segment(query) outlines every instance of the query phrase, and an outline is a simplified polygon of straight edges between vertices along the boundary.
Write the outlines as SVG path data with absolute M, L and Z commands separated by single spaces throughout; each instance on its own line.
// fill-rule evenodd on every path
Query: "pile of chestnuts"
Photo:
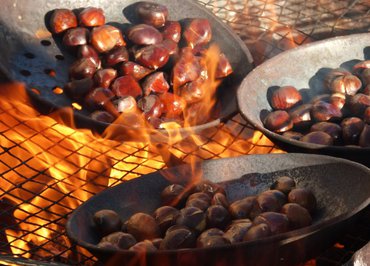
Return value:
M 271 189 L 254 196 L 248 196 L 230 203 L 223 188 L 217 184 L 204 180 L 187 188 L 179 184 L 172 184 L 163 189 L 161 194 L 162 206 L 158 208 L 151 214 L 139 212 L 132 215 L 127 221 L 123 222 L 115 211 L 105 209 L 96 212 L 93 217 L 96 228 L 101 237 L 98 247 L 116 250 L 149 251 L 212 247 L 227 245 L 254 240 L 282 233 L 307 226 L 312 223 L 312 215 L 315 211 L 317 203 L 314 194 L 308 188 L 297 188 L 293 178 L 286 176 L 281 176 L 271 185 Z
M 270 101 L 273 111 L 267 115 L 263 122 L 266 128 L 277 133 L 282 133 L 282 135 L 288 138 L 310 143 L 325 145 L 341 145 L 357 147 L 370 147 L 370 61 L 362 61 L 354 66 L 353 73 L 343 69 L 335 69 L 330 72 L 325 80 L 325 85 L 330 93 L 316 96 L 308 103 L 302 104 L 302 97 L 299 91 L 293 86 L 284 86 L 279 88 L 273 92 Z
M 67 9 L 57 9 L 53 11 L 50 21 L 50 28 L 53 34 L 61 37 L 63 45 L 76 55 L 77 59 L 69 68 L 69 82 L 64 86 L 64 90 L 69 97 L 91 110 L 91 118 L 102 122 L 111 123 L 122 114 L 139 111 L 140 116 L 150 125 L 158 129 L 162 123 L 174 121 L 183 124 L 184 114 L 196 115 L 199 102 L 203 99 L 207 92 L 206 82 L 211 76 L 220 81 L 233 72 L 232 67 L 225 54 L 219 51 L 215 73 L 210 73 L 205 61 L 207 52 L 211 46 L 212 32 L 211 26 L 208 20 L 203 18 L 192 18 L 182 22 L 168 20 L 169 14 L 166 6 L 153 2 L 138 2 L 135 6 L 135 12 L 141 24 L 131 25 L 125 29 L 106 24 L 106 20 L 104 12 L 101 8 L 87 7 L 78 12 Z

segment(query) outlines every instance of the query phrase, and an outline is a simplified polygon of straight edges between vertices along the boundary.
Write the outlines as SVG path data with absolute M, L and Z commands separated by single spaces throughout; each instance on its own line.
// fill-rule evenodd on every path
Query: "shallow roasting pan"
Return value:
M 140 256 L 132 252 L 124 251 L 117 253 L 112 253 L 108 250 L 100 249 L 95 246 L 99 240 L 92 221 L 92 217 L 95 212 L 102 209 L 111 209 L 116 211 L 124 221 L 134 213 L 141 211 L 151 213 L 160 205 L 160 194 L 163 188 L 172 182 L 185 183 L 189 182 L 190 168 L 186 165 L 146 175 L 108 189 L 94 196 L 75 210 L 69 218 L 66 229 L 69 236 L 75 243 L 87 249 L 103 261 L 109 261 L 110 265 L 134 265 L 147 262 L 141 265 L 278 265 L 294 265 L 313 257 L 332 245 L 337 240 L 337 236 L 342 235 L 360 216 L 362 210 L 369 206 L 370 200 L 370 170 L 362 165 L 346 160 L 320 155 L 294 154 L 270 154 L 268 155 L 252 155 L 233 158 L 206 161 L 198 166 L 203 172 L 203 178 L 222 184 L 226 190 L 227 196 L 231 201 L 250 195 L 257 194 L 267 189 L 278 176 L 287 175 L 295 178 L 298 187 L 307 187 L 312 189 L 318 200 L 318 210 L 314 217 L 314 224 L 308 227 L 264 239 L 217 248 L 210 248 L 152 252 Z
M 237 92 L 238 105 L 241 113 L 250 123 L 282 148 L 290 152 L 302 152 L 326 154 L 354 160 L 370 166 L 370 148 L 364 148 L 337 146 L 325 146 L 307 143 L 289 139 L 273 132 L 265 128 L 261 120 L 266 112 L 272 110 L 268 100 L 269 90 L 277 86 L 291 85 L 296 87 L 303 94 L 303 100 L 307 102 L 316 95 L 328 93 L 327 89 L 324 86 L 324 78 L 331 69 L 342 67 L 351 71 L 353 66 L 361 60 L 370 60 L 370 33 L 364 33 L 332 38 L 308 44 L 282 53 L 272 58 L 254 69 L 243 81 Z
M 120 27 L 127 23 L 137 22 L 132 7 L 136 1 L 130 0 L 121 1 L 115 0 L 108 1 L 102 0 L 67 0 L 63 1 L 55 0 L 2 0 L 0 11 L 0 70 L 8 79 L 23 81 L 28 85 L 28 89 L 35 88 L 40 91 L 40 95 L 31 93 L 37 107 L 47 113 L 64 106 L 71 106 L 71 100 L 64 95 L 55 95 L 52 90 L 57 86 L 62 86 L 68 81 L 68 67 L 73 61 L 73 56 L 60 46 L 60 40 L 54 40 L 46 26 L 51 11 L 57 8 L 67 8 L 76 10 L 83 7 L 93 6 L 104 8 L 107 23 Z M 239 37 L 226 25 L 208 10 L 194 1 L 188 0 L 156 0 L 168 7 L 171 20 L 182 20 L 186 18 L 195 18 L 199 17 L 206 18 L 210 21 L 213 32 L 213 42 L 217 43 L 229 59 L 235 72 L 223 82 L 218 91 L 218 98 L 221 104 L 221 110 L 219 118 L 202 125 L 198 125 L 187 129 L 198 131 L 216 125 L 237 112 L 236 98 L 236 90 L 245 76 L 253 67 L 251 54 Z M 94 129 L 100 133 L 109 125 L 105 123 L 100 123 L 90 119 L 87 112 L 75 110 L 75 117 L 78 126 Z M 56 76 L 52 77 L 47 74 L 48 70 L 56 70 Z

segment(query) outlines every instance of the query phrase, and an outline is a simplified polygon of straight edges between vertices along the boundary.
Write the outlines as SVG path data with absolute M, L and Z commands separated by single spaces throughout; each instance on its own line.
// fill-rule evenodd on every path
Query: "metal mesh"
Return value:
M 22 264 L 20 257 L 48 262 L 62 262 L 70 264 L 93 265 L 97 260 L 85 251 L 72 246 L 65 234 L 64 227 L 68 215 L 81 203 L 105 188 L 116 185 L 123 181 L 166 167 L 162 157 L 164 151 L 147 143 L 128 142 L 120 143 L 101 139 L 86 131 L 78 131 L 64 126 L 53 119 L 39 114 L 26 104 L 3 101 L 0 105 L 0 253 L 8 256 L 0 258 L 0 263 L 12 261 Z M 346 34 L 370 31 L 370 4 L 369 0 L 357 1 L 343 1 L 321 0 L 315 1 L 293 0 L 279 1 L 267 0 L 223 1 L 219 0 L 201 2 L 230 26 L 239 35 L 249 48 L 257 65 L 285 50 L 316 40 Z M 239 114 L 226 123 L 178 142 L 168 148 L 173 157 L 172 164 L 177 161 L 188 162 L 195 159 L 202 160 L 237 156 L 245 154 L 259 154 L 283 152 L 277 148 L 268 139 L 245 122 Z M 360 247 L 359 242 L 369 240 L 369 234 L 363 235 L 356 231 L 352 235 L 344 236 L 345 255 L 326 258 L 330 251 L 317 259 L 317 264 L 326 265 L 338 265 L 346 260 L 351 253 Z M 369 232 L 369 227 L 363 225 L 355 229 Z M 311 262 L 306 265 L 315 265 Z

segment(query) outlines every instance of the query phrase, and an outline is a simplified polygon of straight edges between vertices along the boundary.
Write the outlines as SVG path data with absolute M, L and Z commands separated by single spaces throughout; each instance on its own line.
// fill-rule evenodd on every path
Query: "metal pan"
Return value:
M 145 261 L 150 265 L 293 265 L 313 257 L 332 245 L 339 235 L 343 234 L 354 222 L 360 212 L 370 204 L 370 170 L 362 165 L 342 159 L 319 155 L 291 154 L 269 155 L 253 155 L 224 159 L 207 161 L 199 165 L 203 172 L 203 178 L 219 183 L 225 188 L 228 198 L 234 200 L 266 190 L 278 176 L 287 175 L 295 178 L 299 187 L 307 187 L 312 189 L 318 200 L 318 211 L 314 217 L 314 224 L 308 227 L 256 241 L 247 242 L 224 247 L 152 252 L 139 259 L 138 254 L 128 251 L 124 251 L 114 254 L 95 246 L 99 241 L 97 233 L 94 229 L 92 217 L 95 212 L 102 209 L 111 209 L 116 211 L 125 222 L 132 214 L 140 211 L 150 213 L 160 206 L 160 194 L 164 187 L 171 183 L 165 177 L 170 171 L 178 180 L 172 182 L 188 183 L 190 174 L 188 165 L 149 174 L 108 189 L 91 198 L 72 213 L 66 225 L 67 233 L 74 242 L 90 251 L 104 261 L 109 260 L 112 264 L 129 265 Z
M 107 22 L 119 27 L 134 20 L 132 5 L 138 1 L 130 0 L 122 1 L 114 0 L 110 1 L 100 0 L 80 0 L 76 1 L 68 0 L 64 1 L 52 0 L 48 1 L 40 0 L 29 1 L 25 0 L 1 0 L 0 19 L 0 69 L 9 79 L 23 81 L 31 88 L 35 88 L 40 91 L 41 95 L 31 94 L 36 104 L 43 112 L 47 113 L 64 106 L 71 106 L 71 100 L 63 94 L 61 95 L 54 94 L 52 90 L 57 86 L 62 86 L 68 81 L 68 67 L 73 60 L 72 55 L 61 48 L 52 37 L 46 26 L 50 11 L 59 8 L 76 9 L 89 6 L 101 7 L 105 11 Z M 190 129 L 196 131 L 216 125 L 237 112 L 236 98 L 236 90 L 245 76 L 253 67 L 251 54 L 245 45 L 235 33 L 207 9 L 194 1 L 186 0 L 161 0 L 156 2 L 162 3 L 168 7 L 171 20 L 180 20 L 199 17 L 206 18 L 210 21 L 213 32 L 213 42 L 217 43 L 230 61 L 235 72 L 223 82 L 218 92 L 218 98 L 221 105 L 221 110 L 219 118 L 202 125 L 197 125 Z M 78 126 L 90 128 L 100 131 L 104 130 L 109 124 L 92 121 L 88 116 L 88 111 L 75 111 Z M 57 75 L 52 77 L 46 73 L 50 69 L 55 70 Z
M 241 114 L 254 126 L 282 148 L 290 152 L 302 152 L 326 154 L 345 158 L 358 161 L 370 167 L 370 148 L 364 148 L 337 146 L 325 146 L 307 143 L 289 139 L 273 132 L 265 128 L 261 120 L 262 113 L 272 109 L 268 101 L 268 92 L 271 87 L 278 86 L 292 85 L 303 92 L 304 100 L 307 101 L 316 95 L 327 93 L 324 87 L 324 79 L 330 69 L 341 67 L 351 70 L 353 65 L 361 60 L 370 59 L 370 33 L 365 33 L 333 38 L 308 44 L 282 53 L 265 62 L 253 70 L 243 81 L 237 92 L 238 104 Z

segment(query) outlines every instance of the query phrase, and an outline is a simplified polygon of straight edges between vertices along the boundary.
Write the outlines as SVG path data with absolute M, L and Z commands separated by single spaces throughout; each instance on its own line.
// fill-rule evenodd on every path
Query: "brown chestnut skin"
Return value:
M 67 30 L 68 29 L 77 27 L 77 18 L 75 14 L 70 10 L 68 9 L 55 9 L 53 13 L 50 20 L 50 27 L 52 31 L 52 32 L 57 34 Z
M 70 79 L 74 80 L 77 79 L 92 78 L 96 71 L 97 70 L 96 65 L 93 60 L 94 59 L 88 58 L 83 58 L 79 59 L 72 64 L 69 69 L 69 75 Z
M 261 223 L 262 224 L 254 225 L 246 232 L 246 233 L 243 240 L 246 241 L 250 241 L 259 239 L 270 236 L 271 235 L 271 231 L 268 225 L 267 224 Z
M 288 176 L 282 176 L 278 178 L 277 178 L 273 184 L 271 185 L 271 189 L 279 190 L 280 191 L 286 194 L 289 194 L 290 191 L 296 187 L 296 183 L 295 183 L 294 179 Z
M 107 53 L 104 58 L 105 58 L 105 65 L 109 67 L 112 67 L 120 63 L 128 61 L 129 57 L 129 55 L 127 50 L 124 46 L 120 46 L 114 48 Z
M 181 229 L 176 229 L 171 231 L 166 234 L 160 246 L 161 251 L 162 250 L 169 250 L 187 248 L 191 248 L 195 247 L 196 243 L 196 234 L 190 230 L 185 228 L 179 228 Z
M 206 93 L 205 87 L 205 81 L 203 78 L 199 78 L 194 81 L 189 82 L 180 87 L 180 95 L 188 104 L 192 104 L 201 101 L 204 97 Z
M 105 236 L 112 233 L 120 230 L 122 225 L 122 222 L 119 216 L 115 211 L 106 209 L 105 209 L 95 212 L 93 218 L 93 219 L 99 233 L 103 236 Z
M 282 110 L 279 110 L 272 112 L 267 115 L 264 121 L 264 124 L 266 128 L 272 131 L 280 133 L 288 131 L 292 129 L 293 127 L 293 123 L 291 119 L 289 114 L 286 111 Z
M 289 203 L 296 203 L 300 205 L 305 208 L 312 214 L 316 209 L 317 202 L 315 197 L 311 190 L 310 190 L 306 188 L 294 188 L 288 195 L 288 199 Z
M 363 129 L 361 135 L 360 134 L 359 145 L 362 147 L 370 147 L 370 125 L 368 124 L 366 124 Z
M 89 30 L 85 28 L 79 27 L 76 28 L 68 29 L 65 33 L 63 37 L 63 44 L 66 46 L 71 46 L 71 47 L 75 46 L 84 45 L 88 43 L 89 35 Z
M 96 72 L 94 76 L 94 80 L 97 87 L 108 88 L 109 88 L 112 82 L 117 76 L 117 72 L 116 70 L 111 68 L 106 68 L 108 69 L 101 69 Z
M 314 103 L 311 110 L 311 115 L 314 119 L 314 120 L 318 122 L 336 120 L 342 118 L 342 113 L 340 109 L 336 106 L 330 103 L 325 102 L 321 101 L 317 101 L 319 102 Z
M 364 122 L 368 124 L 370 124 L 370 107 L 367 107 L 364 113 Z
M 320 131 L 324 132 L 328 134 L 332 137 L 334 141 L 338 141 L 340 139 L 342 132 L 342 128 L 338 124 L 331 122 L 319 122 L 312 125 L 312 127 L 310 129 L 311 132 Z
M 184 204 L 187 197 L 187 193 L 183 185 L 177 184 L 172 184 L 168 186 L 164 188 L 164 189 L 161 193 L 161 200 L 163 205 L 168 205 L 176 207 L 177 206 L 181 206 Z
M 351 98 L 349 102 L 349 107 L 353 115 L 357 116 L 362 117 L 366 109 L 366 108 L 370 107 L 370 96 L 360 93 L 358 93 Z
M 334 140 L 333 139 L 330 135 L 322 131 L 314 131 L 316 132 L 311 132 L 303 136 L 300 140 L 301 141 L 315 144 L 324 145 L 328 146 L 333 145 Z
M 144 2 L 139 2 L 136 6 L 136 12 L 141 21 L 146 24 L 151 25 L 157 28 L 164 26 L 167 20 L 168 15 L 168 11 L 167 7 L 158 3 L 150 2 L 142 1 Z
M 210 205 L 210 203 L 198 198 L 194 198 L 192 199 L 188 199 L 185 206 L 188 207 L 196 207 L 202 210 L 202 211 L 206 211 Z
M 285 110 L 289 109 L 298 103 L 302 100 L 302 96 L 296 88 L 292 86 L 283 86 L 273 92 L 271 98 L 271 106 L 276 110 Z
M 251 210 L 255 203 L 256 199 L 256 197 L 254 196 L 250 196 L 243 199 L 239 200 L 238 200 L 230 204 L 229 209 L 229 211 L 231 215 L 234 219 L 239 219 L 248 218 Z
M 218 247 L 228 245 L 230 244 L 230 241 L 226 238 L 222 236 L 211 236 L 209 237 L 205 237 L 198 241 L 197 242 L 197 248 Z
M 79 58 L 90 58 L 95 65 L 96 67 L 96 69 L 100 69 L 101 65 L 101 61 L 97 52 L 91 45 L 83 45 L 78 47 L 77 56 Z
M 128 249 L 131 251 L 133 251 L 143 253 L 152 252 L 157 251 L 157 249 L 153 244 L 151 241 L 147 240 L 143 240 L 143 241 L 137 243 L 133 246 Z
M 197 19 L 190 19 L 189 23 L 185 26 L 183 33 L 183 37 L 189 47 L 194 48 L 198 46 L 204 45 L 209 43 L 212 37 L 212 31 L 211 26 L 208 20 L 200 18 L 195 18 Z
M 156 249 L 160 249 L 160 246 L 163 241 L 163 238 L 154 238 L 156 239 L 152 239 L 151 241 L 153 245 L 154 245 Z
M 282 136 L 283 136 L 290 139 L 296 140 L 300 140 L 303 136 L 303 134 L 299 132 L 293 131 L 287 131 L 283 133 Z
M 211 205 L 206 211 L 206 216 L 207 226 L 211 228 L 213 227 L 221 229 L 225 229 L 228 224 L 230 223 L 231 219 L 231 217 L 227 209 L 220 205 Z
M 120 71 L 122 75 L 129 75 L 133 76 L 136 80 L 140 80 L 149 74 L 153 72 L 154 71 L 150 69 L 140 65 L 135 62 L 129 61 L 127 61 L 122 64 L 120 68 Z
M 211 197 L 216 193 L 221 193 L 225 194 L 225 192 L 223 188 L 218 184 L 212 182 L 208 180 L 202 180 L 198 182 L 194 184 L 194 185 L 192 188 L 193 193 L 200 192 L 206 193 L 207 194 Z
M 275 197 L 279 204 L 282 206 L 287 203 L 287 198 L 286 194 L 279 190 L 275 189 L 271 189 L 263 192 L 261 194 L 267 195 L 271 195 L 271 196 Z
M 238 223 L 234 223 L 229 226 L 225 232 L 224 237 L 228 239 L 231 243 L 237 243 L 242 242 L 244 237 L 246 233 L 252 226 L 252 223 L 249 219 L 249 222 Z
M 104 26 L 95 27 L 91 32 L 91 43 L 94 48 L 100 53 L 104 53 L 109 51 L 115 47 L 116 46 L 125 46 L 126 42 L 124 41 L 123 36 L 120 30 L 117 28 L 113 26 L 109 25 L 102 25 Z
M 195 207 L 187 207 L 180 210 L 180 214 L 176 220 L 176 224 L 185 226 L 189 228 L 198 232 L 202 232 L 206 227 L 206 216 L 204 212 L 200 209 Z
M 176 43 L 178 43 L 180 41 L 181 37 L 181 26 L 179 22 L 177 21 L 166 21 L 166 22 L 162 29 L 161 27 L 161 32 L 164 40 L 168 39 L 173 41 Z
M 289 114 L 293 123 L 295 127 L 305 127 L 308 125 L 312 124 L 311 112 L 312 104 L 302 104 L 293 109 L 289 111 Z
M 165 78 L 164 73 L 162 72 L 157 71 L 152 74 L 148 75 L 145 79 L 142 84 L 143 92 L 144 90 L 144 95 L 148 95 L 152 92 L 157 93 L 164 93 L 168 91 L 170 87 L 166 79 Z
M 114 100 L 113 103 L 119 113 L 132 113 L 136 111 L 137 109 L 137 103 L 134 97 L 130 96 L 122 96 L 124 97 L 120 97 Z
M 154 45 L 149 45 L 144 47 L 137 50 L 134 55 L 136 62 L 144 66 L 155 70 L 159 68 L 164 66 L 168 61 L 169 57 L 169 52 L 167 48 L 160 44 L 156 44 Z
M 128 249 L 133 246 L 137 243 L 136 239 L 130 234 L 118 231 L 110 234 L 106 236 L 101 239 L 101 242 L 109 242 L 117 246 L 121 249 Z
M 137 24 L 129 29 L 127 33 L 127 38 L 132 42 L 135 44 L 140 45 L 148 45 L 157 44 L 161 43 L 163 39 L 162 35 L 155 27 L 145 24 Z
M 224 233 L 221 229 L 217 228 L 211 228 L 206 230 L 200 234 L 197 240 L 199 241 L 200 240 L 204 238 L 206 238 L 214 236 L 223 236 L 224 234 Z
M 333 93 L 330 97 L 330 101 L 328 101 L 339 109 L 341 110 L 344 106 L 346 102 L 346 95 L 342 93 Z
M 217 192 L 219 193 L 215 193 L 211 201 L 211 205 L 220 205 L 228 209 L 230 204 L 229 203 L 228 199 L 226 197 L 223 193 L 221 193 Z
M 115 117 L 113 115 L 106 111 L 97 110 L 90 114 L 91 119 L 101 122 L 106 123 L 112 123 L 115 119 Z
M 228 59 L 225 54 L 221 53 L 219 56 L 219 59 L 216 70 L 216 78 L 220 79 L 229 76 L 233 71 L 233 69 Z
M 130 75 L 126 75 L 118 78 L 114 81 L 111 87 L 112 90 L 115 95 L 119 97 L 126 96 L 131 96 L 135 98 L 142 95 L 142 90 L 139 83 Z
M 173 225 L 175 225 L 177 217 L 179 216 L 179 210 L 173 207 L 169 206 L 162 206 L 154 211 L 153 216 L 159 227 L 162 233 L 162 236 L 166 231 L 167 229 Z
M 296 229 L 308 226 L 312 224 L 312 218 L 310 214 L 307 209 L 306 209 L 300 205 L 295 203 L 290 203 L 286 204 L 282 207 L 281 212 L 285 214 L 288 218 L 289 222 L 289 225 L 291 229 Z
M 207 193 L 203 192 L 196 192 L 194 193 L 190 195 L 189 194 L 188 200 L 199 199 L 204 201 L 210 204 L 211 200 L 211 195 Z
M 141 109 L 144 115 L 147 120 L 154 118 L 159 118 L 162 114 L 162 108 L 163 110 L 162 104 L 158 96 L 153 94 L 140 98 L 137 103 L 138 108 Z
M 89 78 L 84 78 L 86 79 L 77 80 L 73 80 L 69 82 L 64 86 L 64 90 L 68 96 L 74 100 L 80 100 L 85 96 L 93 89 L 94 83 L 93 79 Z
M 186 103 L 184 99 L 179 96 L 169 92 L 166 93 L 158 95 L 163 105 L 163 111 L 165 115 L 165 117 L 170 118 L 175 118 L 181 116 L 186 106 Z
M 173 56 L 169 58 L 169 61 L 171 65 L 174 64 L 170 60 L 171 59 L 175 58 L 175 55 L 177 55 L 179 50 L 178 44 L 175 42 L 169 39 L 164 39 L 161 44 L 168 52 L 170 56 Z
M 284 199 L 285 195 L 281 192 L 277 190 L 275 190 L 281 193 L 277 196 L 276 192 L 275 192 L 271 190 L 269 191 L 265 191 L 258 195 L 250 212 L 250 217 L 253 219 L 257 216 L 264 212 L 279 212 L 281 208 L 285 203 Z
M 331 90 L 331 85 L 334 80 L 339 77 L 341 77 L 347 75 L 352 75 L 350 74 L 352 73 L 347 70 L 341 68 L 337 68 L 330 71 L 329 73 L 325 78 L 325 84 L 327 88 Z
M 97 247 L 103 249 L 118 250 L 119 248 L 118 246 L 109 242 L 103 241 L 102 241 L 98 243 Z
M 104 88 L 96 88 L 90 92 L 85 98 L 85 103 L 88 108 L 92 110 L 101 109 L 103 109 L 105 105 L 109 103 L 110 101 L 114 96 L 114 95 L 110 89 Z
M 200 76 L 201 72 L 201 65 L 199 60 L 193 53 L 190 49 L 186 48 L 181 50 L 180 56 L 174 66 L 172 70 L 172 81 L 174 88 L 179 88 L 185 84 L 189 82 L 194 81 Z
M 285 214 L 281 213 L 273 212 L 264 212 L 258 216 L 253 220 L 253 224 L 257 225 L 258 224 L 266 224 L 268 225 L 270 229 L 272 234 L 277 234 L 287 232 L 289 229 L 289 222 L 288 218 Z
M 337 77 L 331 82 L 330 87 L 331 91 L 335 93 L 341 93 L 349 95 L 355 95 L 360 88 L 362 87 L 362 83 L 360 79 L 356 76 L 351 74 L 348 74 L 340 76 Z
M 147 214 L 143 213 L 137 213 L 133 215 L 127 220 L 127 232 L 131 234 L 139 241 L 141 241 L 147 239 L 152 239 L 160 237 L 160 229 L 155 220 L 153 217 Z
M 82 26 L 90 27 L 94 27 L 101 26 L 105 24 L 105 18 L 104 11 L 100 8 L 92 7 L 88 7 L 84 9 L 83 9 L 78 16 L 79 24 Z
M 331 94 L 322 94 L 315 96 L 311 99 L 310 103 L 313 104 L 314 104 L 321 101 L 329 103 L 330 102 Z
M 190 230 L 187 226 L 175 224 L 175 225 L 172 226 L 168 228 L 166 232 L 165 231 L 165 235 L 166 235 L 172 232 L 173 231 L 180 229 L 183 229 Z M 194 233 L 192 230 L 191 231 Z
M 342 137 L 344 142 L 349 145 L 358 143 L 359 137 L 365 125 L 365 124 L 360 118 L 356 117 L 348 117 L 350 118 L 346 118 L 341 122 L 342 132 Z

